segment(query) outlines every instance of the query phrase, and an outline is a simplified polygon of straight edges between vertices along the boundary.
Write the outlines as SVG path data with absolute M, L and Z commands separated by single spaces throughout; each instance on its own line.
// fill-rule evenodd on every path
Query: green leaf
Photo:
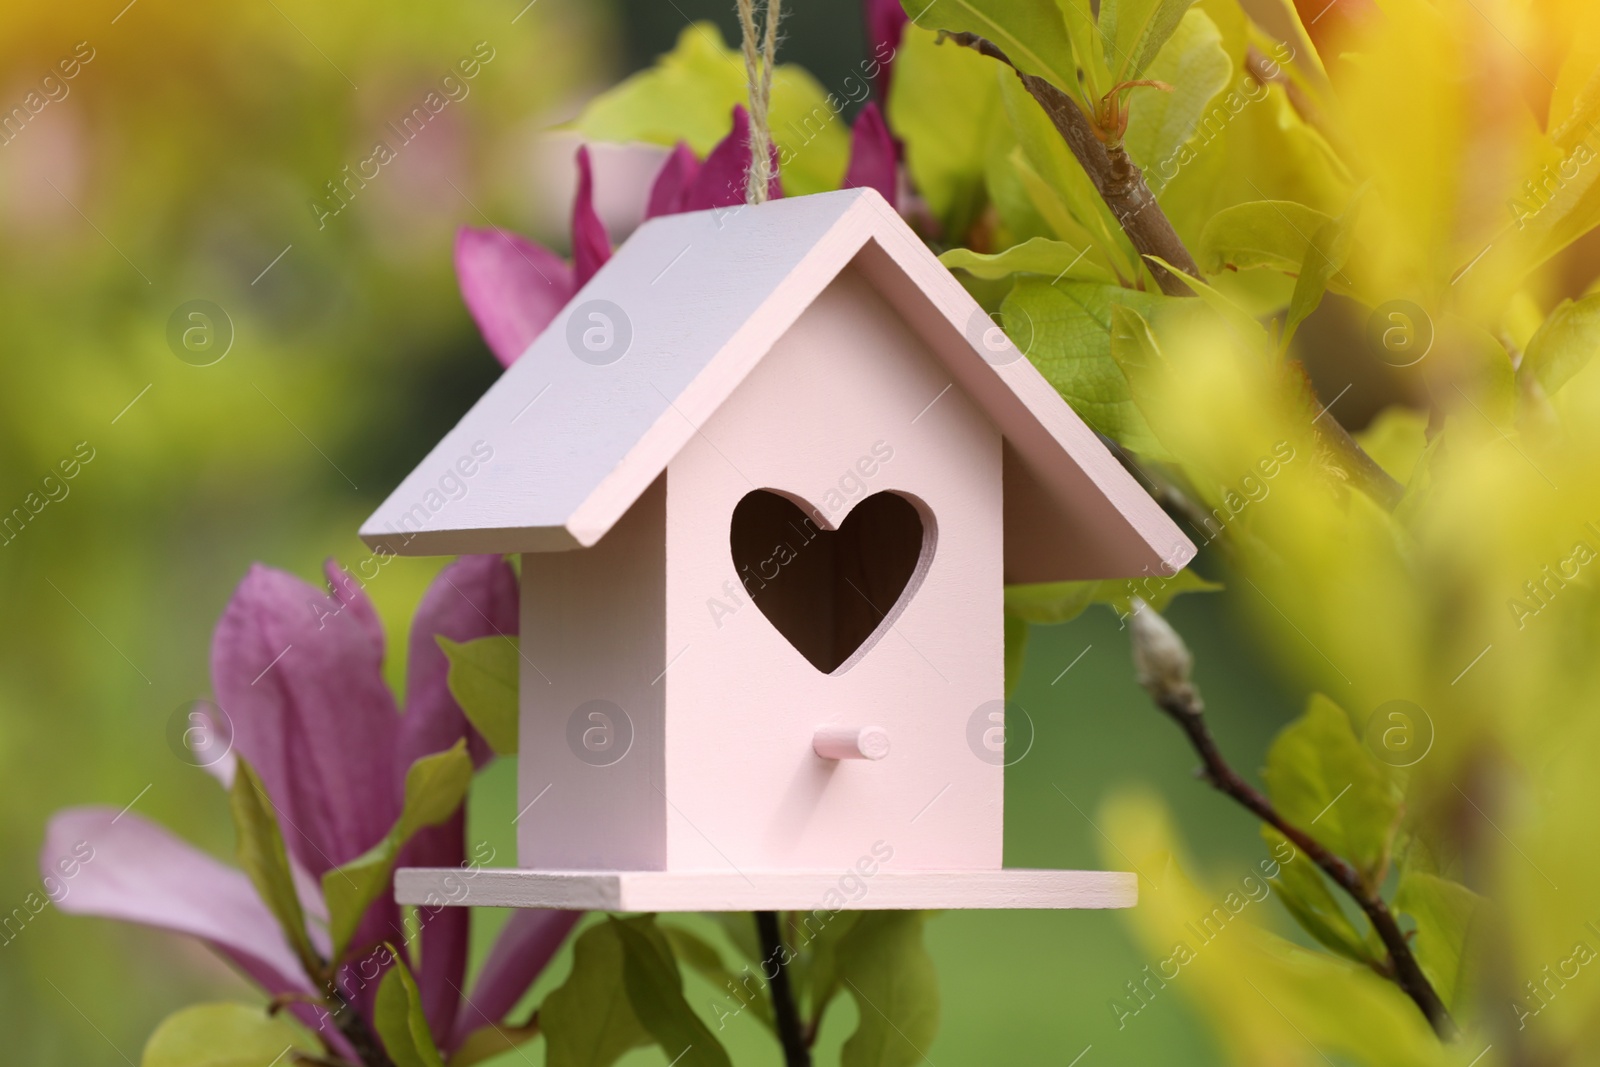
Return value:
M 1206 13 L 1196 8 L 1184 14 L 1175 32 L 1144 75 L 1173 87 L 1168 91 L 1145 87 L 1130 91 L 1129 120 L 1122 143 L 1132 159 L 1142 167 L 1151 167 L 1169 158 L 1193 136 L 1212 99 L 1225 88 L 1234 69 L 1217 26 Z
M 459 808 L 471 783 L 473 767 L 464 738 L 449 750 L 416 760 L 407 772 L 402 813 L 387 836 L 365 854 L 323 874 L 322 885 L 329 912 L 329 926 L 334 960 L 342 959 L 366 909 L 387 889 L 399 851 L 418 830 L 444 822 Z
M 1272 801 L 1286 821 L 1309 834 L 1354 865 L 1370 887 L 1382 883 L 1400 813 L 1400 794 L 1391 769 L 1373 757 L 1358 739 L 1345 712 L 1325 696 L 1314 693 L 1303 716 L 1283 729 L 1270 747 L 1264 776 Z
M 617 923 L 607 921 L 593 924 L 574 944 L 573 966 L 564 984 L 546 997 L 538 1013 L 547 1039 L 547 1067 L 609 1067 L 632 1049 L 651 1043 L 651 1038 L 632 1009 L 624 981 L 624 953 Z
M 1008 699 L 1020 681 L 1025 661 L 1025 654 L 1029 636 L 1029 624 L 1027 620 L 1008 610 L 1004 617 L 1004 693 Z
M 1408 866 L 1403 869 L 1394 900 L 1394 909 L 1412 917 L 1417 927 L 1412 947 L 1423 972 L 1447 1006 L 1454 1006 L 1463 987 L 1473 919 L 1483 899 L 1463 885 L 1438 875 L 1412 869 Z
M 1171 37 L 1194 0 L 1103 0 L 1100 10 L 1099 23 L 1107 65 L 1112 71 L 1113 84 L 1138 79 L 1155 58 L 1165 42 Z
M 1531 377 L 1549 394 L 1553 394 L 1587 364 L 1600 344 L 1600 294 L 1590 294 L 1576 301 L 1564 300 L 1548 316 L 1529 341 L 1517 374 L 1525 378 Z
M 887 109 L 888 122 L 905 147 L 906 166 L 917 190 L 950 235 L 964 234 L 982 206 L 985 172 L 991 149 L 1005 134 L 1000 117 L 998 87 L 1000 76 L 1012 77 L 997 64 L 969 49 L 950 44 L 936 45 L 934 33 L 907 25 L 896 58 Z
M 167 1017 L 150 1036 L 143 1051 L 140 1067 L 262 1067 L 266 1064 L 289 1061 L 283 1054 L 291 1049 L 314 1054 L 318 1047 L 285 1019 L 268 1015 L 262 1008 L 234 1003 L 211 1003 L 186 1007 Z
M 1052 224 L 1058 238 L 1080 246 L 1085 239 L 1093 242 L 1110 263 L 1118 264 L 1124 277 L 1133 277 L 1139 269 L 1132 246 L 1092 182 L 1041 105 L 1014 76 L 1001 78 L 999 95 L 1011 128 L 1029 168 L 1017 169 L 1038 211 Z M 1065 223 L 1057 217 L 1063 213 L 1070 217 Z
M 996 44 L 1020 70 L 1045 78 L 1066 92 L 1075 92 L 1077 84 L 1073 45 L 1062 10 L 1043 0 L 920 0 L 901 0 L 909 16 L 915 17 L 916 25 L 938 30 L 973 32 Z M 894 76 L 901 76 L 897 65 Z M 994 61 L 984 60 L 993 67 Z
M 1057 0 L 1072 46 L 1074 57 L 1083 78 L 1088 102 L 1096 101 L 1112 88 L 1111 72 L 1107 64 L 1098 26 L 1089 0 Z M 1058 87 L 1082 97 L 1075 84 L 1062 84 Z
M 720 1009 L 730 1014 L 736 1014 L 748 1007 L 761 1023 L 771 1029 L 773 1025 L 770 1002 L 767 997 L 748 995 L 741 985 L 742 975 L 734 972 L 726 966 L 719 950 L 690 930 L 674 924 L 659 924 L 658 928 L 678 960 L 687 965 L 709 982 L 718 992 L 730 998 L 729 1005 Z M 726 913 L 732 916 L 750 919 L 749 913 Z
M 924 1062 L 937 1030 L 940 1009 L 937 971 L 923 943 L 926 912 L 873 911 L 862 914 L 837 947 L 840 979 L 858 1003 L 859 1026 L 843 1046 L 840 1067 L 910 1067 Z
M 940 261 L 951 270 L 964 270 L 980 278 L 992 280 L 1025 273 L 1049 277 L 1053 282 L 1067 278 L 1109 285 L 1115 281 L 1111 274 L 1088 257 L 1088 245 L 1075 246 L 1066 242 L 1036 237 L 994 254 L 978 253 L 966 248 L 951 249 L 940 256 Z
M 414 979 L 406 965 L 392 946 L 385 946 L 395 961 L 380 983 L 375 1003 L 373 1023 L 396 1067 L 445 1067 L 425 1017 L 419 991 Z
M 822 912 L 821 925 L 814 928 L 809 924 L 817 921 L 818 912 L 799 913 L 801 926 L 810 935 L 804 947 L 810 958 L 807 990 L 809 1018 L 813 1029 L 819 1026 L 828 1006 L 844 987 L 840 973 L 839 946 L 864 913 L 853 911 Z
M 1113 307 L 1124 305 L 1138 311 L 1152 309 L 1169 298 L 1146 292 L 1086 282 L 1064 281 L 1053 285 L 1039 277 L 1022 277 L 1002 304 L 1002 320 L 1008 334 L 1070 405 L 1093 428 L 1133 451 L 1154 457 L 1165 453 L 1130 395 L 1126 376 L 1113 358 L 1111 332 Z
M 448 689 L 472 724 L 483 736 L 498 756 L 516 755 L 519 721 L 518 681 L 519 677 L 519 640 L 513 636 L 491 636 L 459 644 L 439 634 L 435 639 L 449 661 Z
M 686 1067 L 731 1067 L 731 1062 L 724 1048 L 683 997 L 681 975 L 669 943 L 655 924 L 653 916 L 643 915 L 627 919 L 610 919 L 622 947 L 624 985 L 634 1013 L 669 1059 Z
M 1348 257 L 1354 233 L 1354 205 L 1345 215 L 1324 222 L 1312 235 L 1290 300 L 1281 342 L 1282 348 L 1286 350 L 1298 327 L 1320 304 L 1331 280 L 1340 273 Z
M 1252 201 L 1225 208 L 1212 217 L 1203 230 L 1198 248 L 1199 265 L 1206 274 L 1218 274 L 1225 270 L 1248 270 L 1262 268 L 1293 274 L 1300 271 L 1310 250 L 1312 237 L 1332 219 L 1324 213 L 1292 201 Z
M 520 1027 L 509 1024 L 484 1026 L 468 1034 L 448 1060 L 448 1067 L 471 1067 L 517 1049 L 536 1038 L 541 1032 L 537 1015 L 532 1022 Z
M 730 132 L 732 106 L 748 102 L 746 74 L 740 52 L 726 47 L 714 22 L 697 22 L 683 29 L 672 51 L 659 58 L 656 65 L 627 79 L 591 101 L 573 127 L 588 138 L 606 141 L 641 141 L 670 146 L 683 139 L 702 157 Z M 838 189 L 848 161 L 850 133 L 839 113 L 848 102 L 826 91 L 810 74 L 794 64 L 780 65 L 774 71 L 769 125 L 780 154 L 783 189 L 789 196 Z
M 240 758 L 230 793 L 230 806 L 236 831 L 238 859 L 256 890 L 278 922 L 306 973 L 314 978 L 324 970 L 323 965 L 309 939 L 303 909 L 296 891 L 281 830 L 269 797 L 252 768 Z
M 1053 625 L 1071 621 L 1093 604 L 1106 604 L 1124 618 L 1132 611 L 1131 599 L 1137 595 L 1158 612 L 1164 612 L 1174 598 L 1182 593 L 1220 591 L 1224 586 L 1206 580 L 1191 570 L 1186 569 L 1171 577 L 1150 575 L 1137 579 L 1119 579 L 1008 585 L 1004 592 L 1004 607 L 1007 617 L 1041 625 Z
M 1326 948 L 1358 963 L 1369 964 L 1375 959 L 1365 946 L 1362 935 L 1351 922 L 1333 894 L 1323 873 L 1305 853 L 1297 850 L 1292 861 L 1279 865 L 1279 877 L 1269 880 L 1277 891 L 1280 901 L 1299 925 Z M 1270 826 L 1262 826 L 1262 836 L 1271 852 L 1276 856 L 1288 840 Z

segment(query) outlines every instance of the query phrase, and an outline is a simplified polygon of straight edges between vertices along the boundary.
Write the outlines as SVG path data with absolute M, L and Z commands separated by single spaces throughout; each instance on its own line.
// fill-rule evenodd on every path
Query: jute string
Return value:
M 763 26 L 758 34 L 755 12 L 755 0 L 736 0 L 742 31 L 742 48 L 746 68 L 750 109 L 750 143 L 753 159 L 747 175 L 746 199 L 749 204 L 760 204 L 766 200 L 773 173 L 769 113 L 778 25 L 781 14 L 781 0 L 765 0 L 763 7 Z

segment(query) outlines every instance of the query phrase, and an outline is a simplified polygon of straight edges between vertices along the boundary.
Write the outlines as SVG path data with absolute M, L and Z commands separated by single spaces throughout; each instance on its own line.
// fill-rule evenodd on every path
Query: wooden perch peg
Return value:
M 876 761 L 884 758 L 889 754 L 890 744 L 888 732 L 879 726 L 858 726 L 828 725 L 818 728 L 814 736 L 813 747 L 818 756 L 829 760 L 860 759 Z

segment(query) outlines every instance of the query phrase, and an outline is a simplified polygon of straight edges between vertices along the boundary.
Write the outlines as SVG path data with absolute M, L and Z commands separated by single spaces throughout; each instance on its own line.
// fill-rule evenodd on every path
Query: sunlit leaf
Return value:
M 1279 864 L 1277 877 L 1271 880 L 1280 901 L 1300 926 L 1327 948 L 1355 962 L 1368 964 L 1375 958 L 1363 942 L 1363 938 L 1339 904 L 1324 874 L 1304 852 L 1297 851 L 1289 862 Z M 1262 837 L 1277 856 L 1288 844 L 1287 839 L 1268 826 L 1262 826 Z
M 1454 1005 L 1463 986 L 1469 953 L 1468 944 L 1474 918 L 1483 902 L 1482 898 L 1463 885 L 1441 876 L 1408 868 L 1403 869 L 1394 898 L 1394 910 L 1410 916 L 1416 922 L 1416 933 L 1411 946 L 1425 975 L 1447 1005 Z
M 1288 822 L 1316 838 L 1337 855 L 1351 862 L 1372 885 L 1381 882 L 1388 860 L 1400 809 L 1399 791 L 1388 766 L 1378 761 L 1355 735 L 1346 713 L 1325 696 L 1314 694 L 1303 716 L 1283 729 L 1272 744 L 1263 776 L 1277 810 Z
M 1121 304 L 1136 310 L 1151 309 L 1168 297 L 1111 286 L 1065 280 L 1055 285 L 1041 278 L 1023 277 L 1002 304 L 1002 321 L 1008 334 L 1080 416 L 1093 427 L 1136 453 L 1162 455 L 1162 448 L 1129 394 L 1127 378 L 1112 356 L 1112 309 Z
M 167 1017 L 150 1036 L 143 1051 L 140 1067 L 260 1067 L 264 1064 L 287 1061 L 286 1053 L 297 1051 L 311 1053 L 318 1049 L 315 1044 L 283 1018 L 268 1015 L 263 1008 L 233 1003 L 210 1003 L 186 1007 Z
M 965 248 L 951 249 L 940 256 L 941 263 L 952 270 L 964 270 L 979 278 L 996 279 L 1020 273 L 1036 274 L 1049 277 L 1053 283 L 1066 278 L 1109 284 L 1115 282 L 1110 274 L 1087 257 L 1088 246 L 1074 246 L 1065 242 L 1036 237 L 994 254 L 981 254 Z
M 1600 294 L 1592 294 L 1575 300 L 1565 300 L 1554 309 L 1528 342 L 1518 373 L 1535 379 L 1546 393 L 1555 393 L 1592 358 L 1600 344 Z
M 1212 99 L 1227 86 L 1233 68 L 1216 24 L 1198 7 L 1184 14 L 1175 31 L 1143 76 L 1170 85 L 1170 90 L 1143 88 L 1132 90 L 1129 102 L 1129 121 L 1123 140 L 1130 157 L 1143 168 L 1168 158 L 1193 136 Z
M 1140 78 L 1177 27 L 1194 0 L 1102 0 L 1099 21 L 1106 61 L 1111 70 L 1114 83 Z
M 683 28 L 672 51 L 662 56 L 653 67 L 632 76 L 591 101 L 573 126 L 586 137 L 606 141 L 641 141 L 667 145 L 684 140 L 702 157 L 729 133 L 732 106 L 749 103 L 746 71 L 739 51 L 726 47 L 715 23 L 698 22 Z M 794 64 L 780 64 L 774 72 L 769 126 L 783 161 L 781 176 L 786 194 L 798 195 L 838 188 L 848 160 L 850 133 L 840 114 L 849 104 L 843 92 L 830 94 L 807 72 Z M 864 93 L 865 80 L 856 80 Z
M 889 124 L 904 145 L 906 168 L 928 208 L 957 239 L 970 225 L 982 202 L 985 170 L 990 146 L 1005 136 L 1000 123 L 998 79 L 1012 76 L 1000 66 L 971 50 L 950 43 L 936 44 L 934 32 L 907 25 L 896 59 L 887 110 Z
M 1183 593 L 1220 591 L 1223 585 L 1207 581 L 1191 570 L 1185 569 L 1172 576 L 1147 575 L 1137 579 L 1062 582 L 1010 585 L 1005 588 L 1005 609 L 1007 616 L 1042 625 L 1051 625 L 1071 621 L 1093 604 L 1106 604 L 1124 618 L 1132 611 L 1132 597 L 1139 597 L 1159 612 L 1164 612 L 1174 598 Z
M 1197 253 L 1198 264 L 1206 274 L 1215 274 L 1227 269 L 1242 270 L 1265 268 L 1290 273 L 1299 273 L 1311 246 L 1311 238 L 1331 219 L 1322 212 L 1291 201 L 1254 201 L 1232 206 L 1217 213 L 1204 228 Z

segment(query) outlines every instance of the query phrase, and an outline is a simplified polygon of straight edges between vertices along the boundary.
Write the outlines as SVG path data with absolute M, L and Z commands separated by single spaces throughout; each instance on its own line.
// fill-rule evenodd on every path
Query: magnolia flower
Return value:
M 519 235 L 505 230 L 464 228 L 457 234 L 455 262 L 463 299 L 493 354 L 504 367 L 514 362 L 611 255 L 610 239 L 593 205 L 592 166 L 587 148 L 577 152 L 578 181 L 571 218 L 572 263 Z M 736 206 L 745 202 L 746 177 L 751 161 L 749 117 L 743 106 L 733 107 L 731 132 L 701 161 L 687 144 L 679 142 L 658 172 L 648 196 L 645 217 Z M 853 128 L 851 155 L 843 186 L 876 188 L 892 205 L 896 203 L 897 152 L 876 103 L 864 106 Z M 783 195 L 776 175 L 778 154 L 774 148 L 774 173 L 768 197 Z
M 863 11 L 869 54 L 876 58 L 886 55 L 890 58 L 881 60 L 875 82 L 879 99 L 887 101 L 890 89 L 893 57 L 898 50 L 905 26 L 911 21 L 899 0 L 863 0 Z
M 375 609 L 355 577 L 328 562 L 329 591 L 258 564 L 242 580 L 213 633 L 212 670 L 216 701 L 232 727 L 233 751 L 208 769 L 229 785 L 239 757 L 254 769 L 277 815 L 315 950 L 326 959 L 330 949 L 320 877 L 369 850 L 387 835 L 401 811 L 405 773 L 415 759 L 451 748 L 464 737 L 479 766 L 491 753 L 447 690 L 448 663 L 434 637 L 463 641 L 518 630 L 517 589 L 514 573 L 500 556 L 471 556 L 447 565 L 425 594 L 411 628 L 403 715 L 381 674 L 385 640 Z M 360 1062 L 333 1019 L 312 1003 L 321 993 L 248 877 L 132 812 L 91 806 L 61 811 L 49 823 L 40 863 L 47 876 L 79 861 L 57 904 L 61 911 L 123 919 L 199 938 L 318 1033 L 332 1053 Z M 519 911 L 507 925 L 467 996 L 465 973 L 471 911 L 457 906 L 422 910 L 420 935 L 409 940 L 390 886 L 371 905 L 342 959 L 329 961 L 350 1007 L 370 1024 L 378 974 L 393 963 L 380 944 L 396 944 L 417 979 L 427 1020 L 437 1044 L 447 1056 L 475 1029 L 502 1022 L 550 959 L 578 916 L 573 912 Z M 445 823 L 417 833 L 401 853 L 400 866 L 467 867 L 464 807 Z

